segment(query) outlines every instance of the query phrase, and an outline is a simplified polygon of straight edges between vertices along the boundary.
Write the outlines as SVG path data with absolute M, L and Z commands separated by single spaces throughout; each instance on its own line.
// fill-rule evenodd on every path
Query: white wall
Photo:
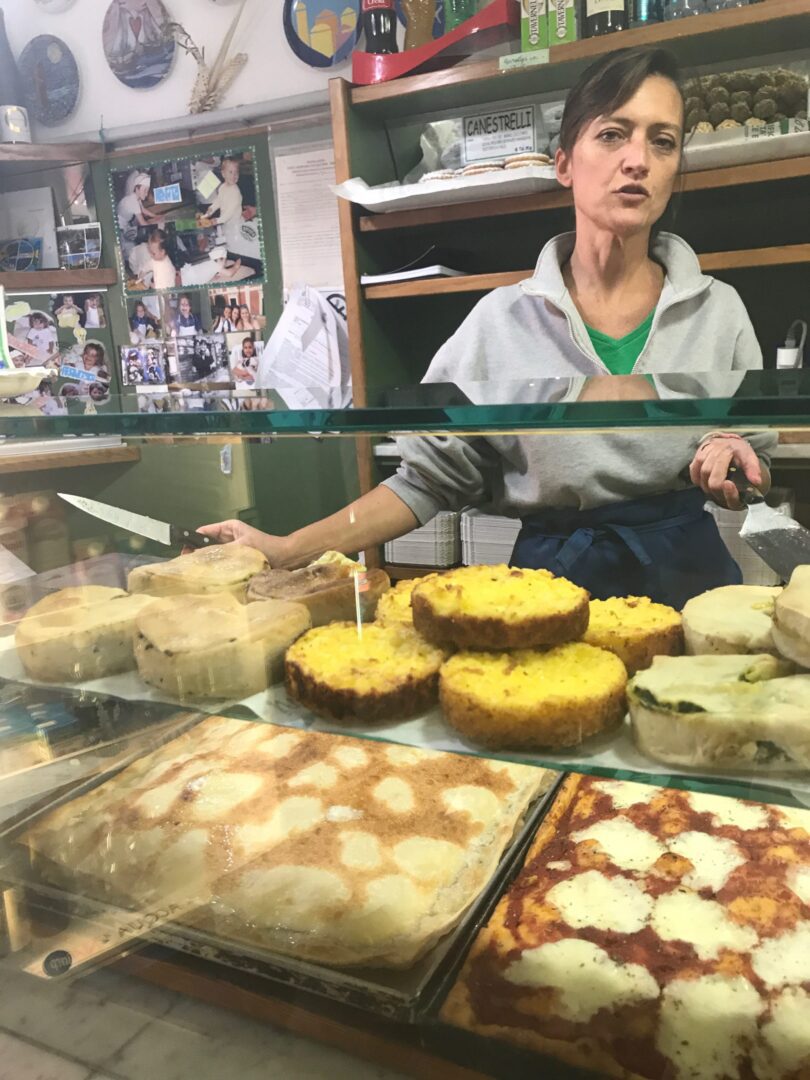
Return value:
M 187 105 L 196 73 L 196 63 L 178 48 L 171 74 L 156 89 L 141 91 L 128 89 L 111 73 L 104 56 L 100 31 L 109 0 L 76 0 L 68 11 L 57 15 L 45 14 L 34 0 L 3 0 L 7 29 L 14 54 L 18 57 L 28 40 L 40 33 L 52 33 L 62 38 L 75 53 L 82 82 L 77 110 L 64 124 L 34 132 L 42 141 L 87 135 L 96 138 L 103 119 L 104 130 L 121 137 L 121 129 L 177 118 L 178 134 L 200 121 L 188 117 Z M 325 102 L 328 79 L 337 74 L 350 77 L 350 62 L 335 68 L 314 69 L 301 62 L 289 48 L 282 27 L 283 0 L 249 0 L 233 47 L 248 53 L 249 59 L 223 103 L 223 109 L 256 105 L 255 118 Z M 183 24 L 198 46 L 205 47 L 207 57 L 213 58 L 239 4 L 221 4 L 211 0 L 163 0 L 172 19 Z

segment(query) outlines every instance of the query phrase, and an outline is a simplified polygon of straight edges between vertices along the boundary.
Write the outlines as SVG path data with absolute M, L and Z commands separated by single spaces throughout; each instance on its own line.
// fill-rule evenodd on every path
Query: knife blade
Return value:
M 769 506 L 761 492 L 747 481 L 739 470 L 733 467 L 728 476 L 737 486 L 742 500 L 747 507 L 747 515 L 738 536 L 784 581 L 788 582 L 797 565 L 810 563 L 810 531 L 789 516 Z
M 215 545 L 216 541 L 199 533 L 193 529 L 171 524 L 91 499 L 64 493 L 57 493 L 61 499 L 88 514 L 122 529 L 145 537 L 167 546 L 187 546 L 197 548 Z

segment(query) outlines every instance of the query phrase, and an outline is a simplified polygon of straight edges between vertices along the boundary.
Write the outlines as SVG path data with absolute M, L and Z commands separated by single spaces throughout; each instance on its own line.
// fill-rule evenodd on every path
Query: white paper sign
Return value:
M 464 118 L 464 151 L 467 164 L 494 158 L 535 151 L 535 121 L 534 106 L 528 105 L 499 111 L 473 115 Z
M 284 289 L 288 294 L 294 288 L 307 285 L 317 288 L 342 288 L 343 281 L 338 204 L 332 189 L 335 179 L 334 150 L 330 143 L 311 144 L 299 151 L 274 154 L 281 263 Z

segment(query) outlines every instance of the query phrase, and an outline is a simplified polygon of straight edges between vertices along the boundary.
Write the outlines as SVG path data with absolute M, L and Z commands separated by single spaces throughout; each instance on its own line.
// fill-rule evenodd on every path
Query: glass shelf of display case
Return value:
M 588 430 L 610 428 L 810 426 L 810 370 L 697 374 L 612 376 L 454 384 L 439 383 L 369 388 L 365 404 L 347 408 L 331 407 L 328 398 L 346 396 L 338 389 L 296 390 L 297 398 L 311 398 L 311 408 L 288 408 L 281 390 L 242 392 L 196 386 L 193 392 L 153 392 L 116 397 L 100 405 L 79 396 L 55 402 L 48 396 L 46 412 L 40 412 L 36 397 L 0 406 L 0 436 L 25 439 L 116 433 L 126 438 L 213 436 L 371 435 L 398 432 L 468 432 Z

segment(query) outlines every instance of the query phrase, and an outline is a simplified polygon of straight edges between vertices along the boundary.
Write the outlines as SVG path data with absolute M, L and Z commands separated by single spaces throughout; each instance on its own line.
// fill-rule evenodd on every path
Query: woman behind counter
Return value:
M 701 273 L 696 255 L 680 237 L 654 230 L 668 205 L 680 167 L 684 135 L 684 104 L 674 58 L 664 50 L 622 49 L 601 58 L 584 73 L 567 98 L 555 164 L 559 182 L 572 190 L 576 232 L 555 237 L 542 250 L 532 279 L 488 293 L 434 358 L 424 381 L 503 385 L 505 356 L 509 380 L 632 375 L 635 396 L 656 396 L 645 376 L 677 372 L 714 373 L 762 367 L 761 353 L 749 319 L 736 290 Z M 742 436 L 716 432 L 705 435 L 681 429 L 566 436 L 414 437 L 400 440 L 403 462 L 396 475 L 338 513 L 284 537 L 267 535 L 238 521 L 219 522 L 199 530 L 223 542 L 235 541 L 262 549 L 272 566 L 295 567 L 331 548 L 350 554 L 398 537 L 446 510 L 475 505 L 523 520 L 512 561 L 518 566 L 547 568 L 587 588 L 594 597 L 642 594 L 679 608 L 694 594 L 742 579 L 704 505 L 707 494 L 723 507 L 740 508 L 737 489 L 726 477 L 735 464 L 756 487 L 768 486 L 767 460 Z M 771 440 L 758 435 L 760 448 Z

